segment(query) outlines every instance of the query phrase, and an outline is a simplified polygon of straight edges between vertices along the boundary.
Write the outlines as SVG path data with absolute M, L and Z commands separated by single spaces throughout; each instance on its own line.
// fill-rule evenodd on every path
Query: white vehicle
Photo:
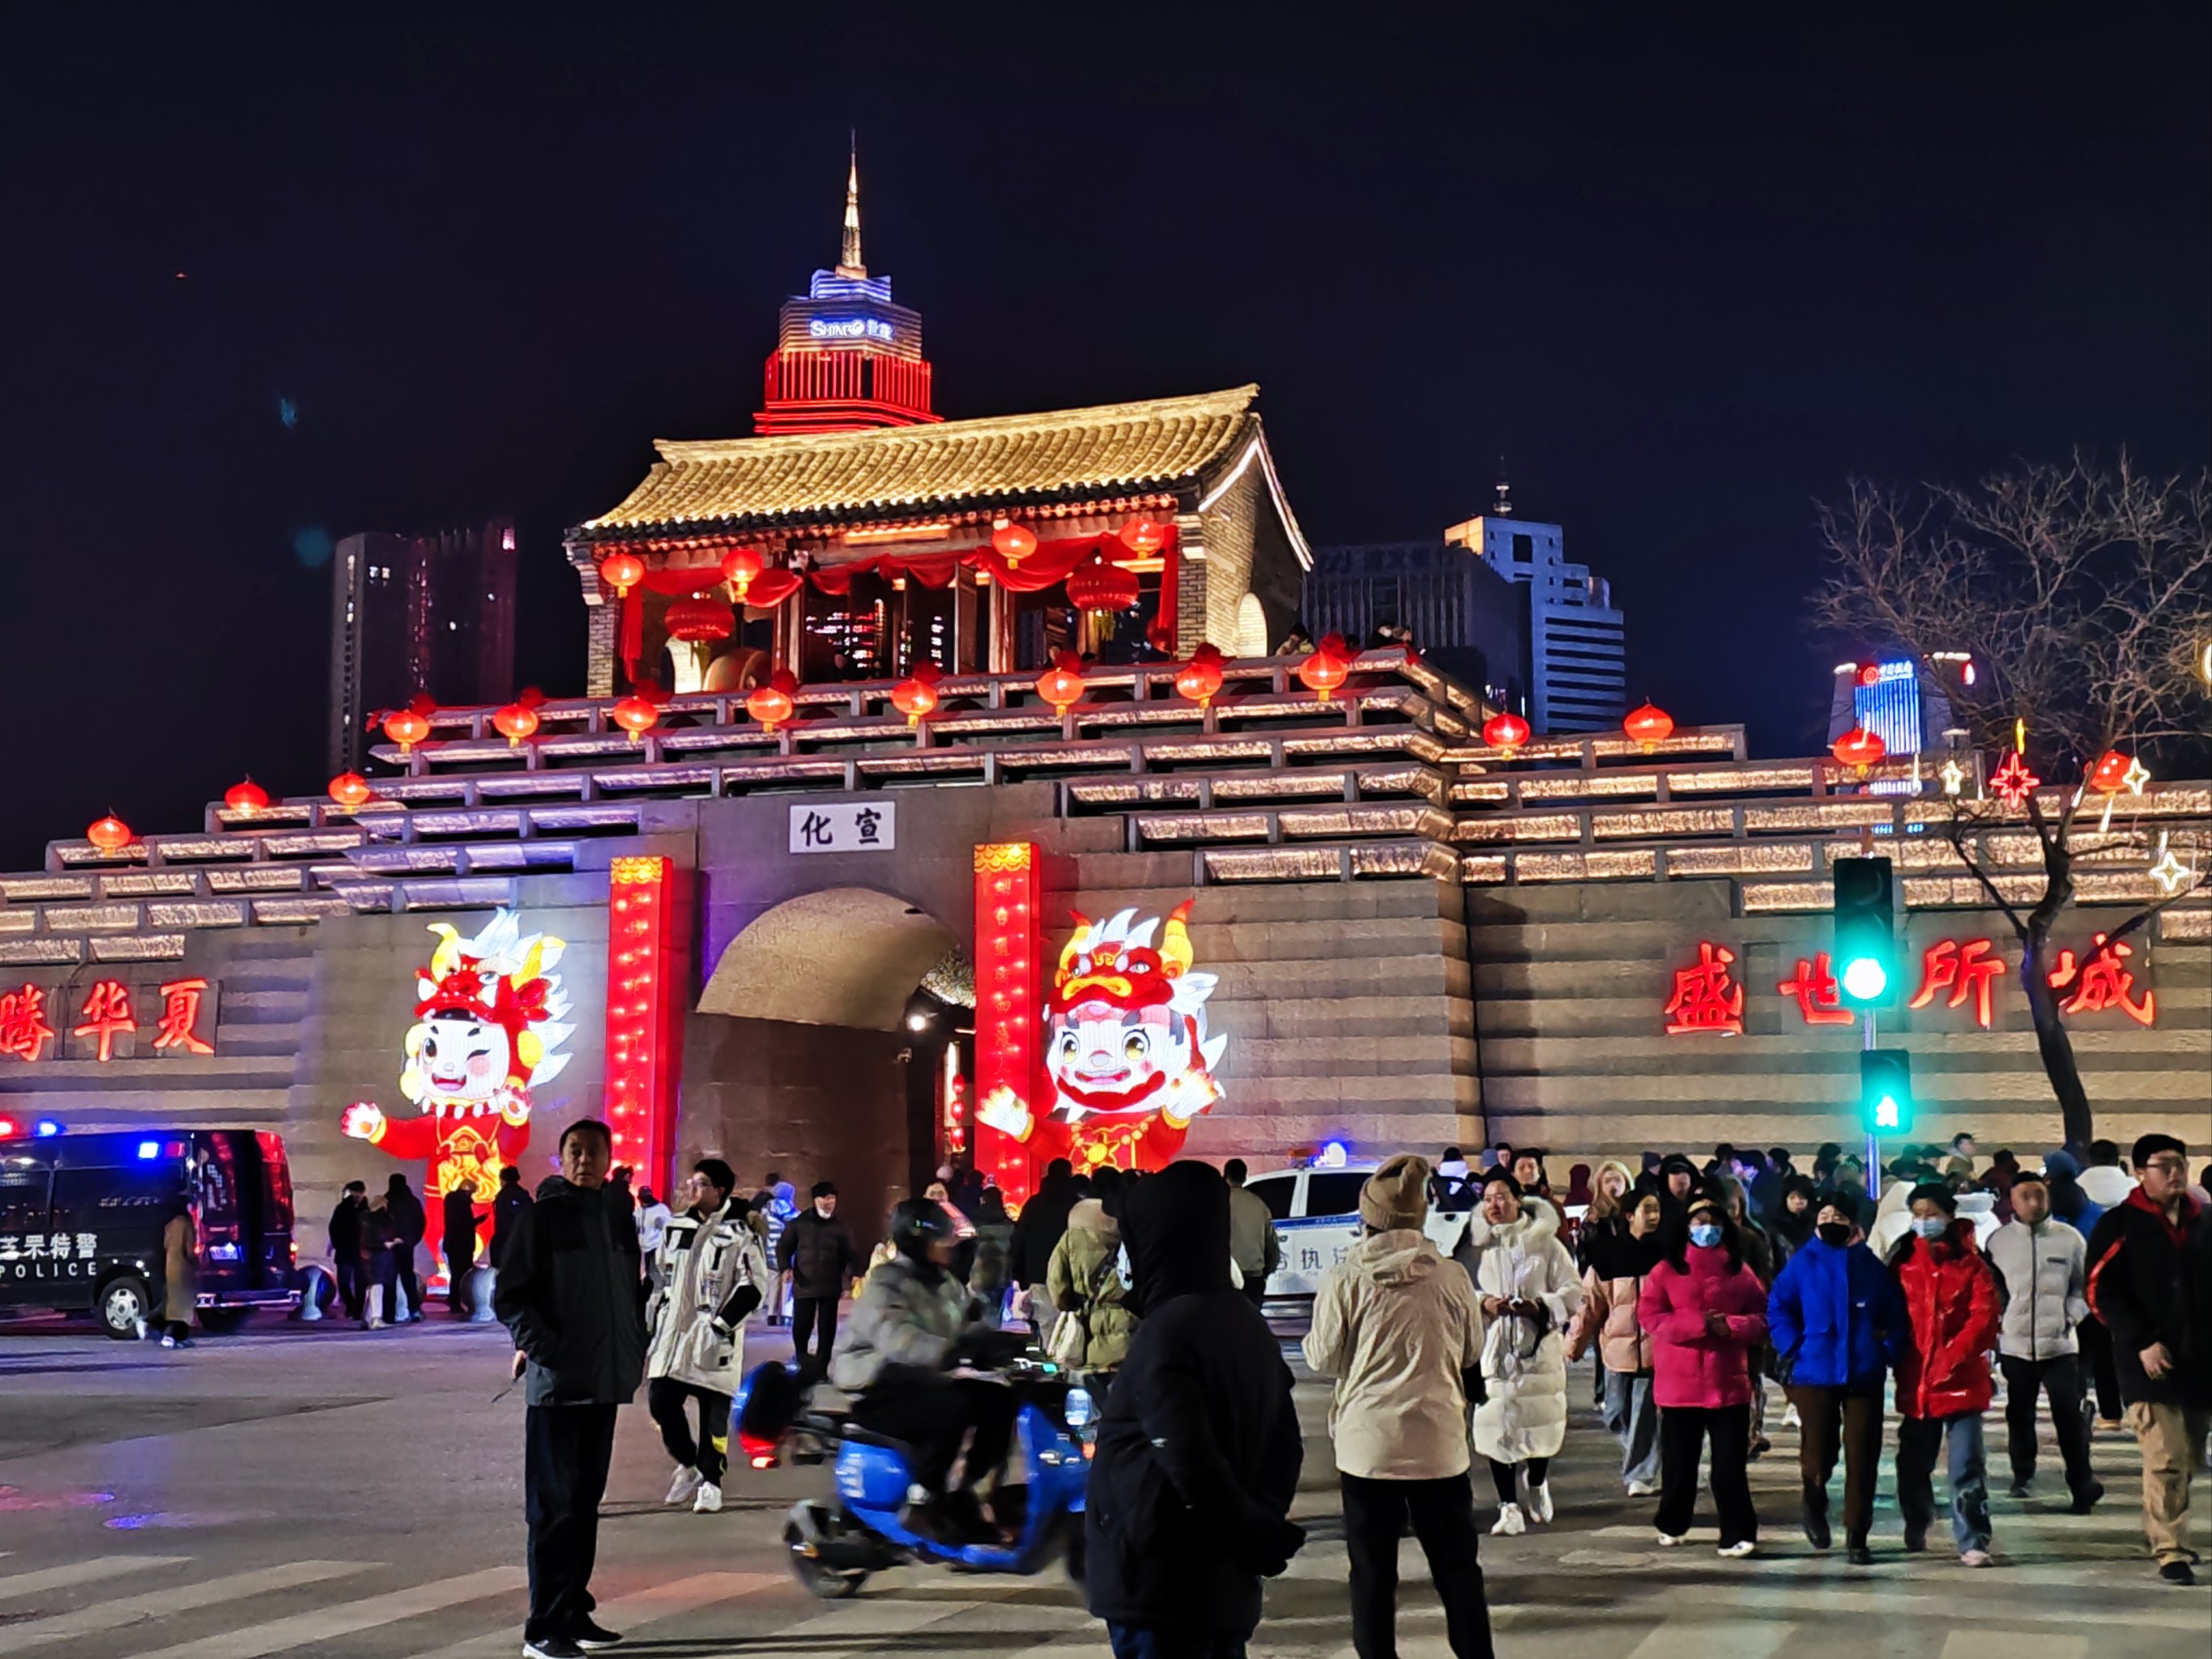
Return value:
M 1245 1187 L 1267 1201 L 1282 1244 L 1282 1264 L 1268 1279 L 1267 1298 L 1310 1301 L 1327 1271 L 1342 1259 L 1363 1232 L 1357 1208 L 1362 1187 L 1380 1164 L 1347 1161 L 1340 1146 L 1332 1142 L 1310 1165 L 1253 1176 Z M 1466 1206 L 1449 1212 L 1431 1209 L 1425 1228 L 1425 1235 L 1447 1255 L 1458 1243 L 1474 1206 L 1471 1195 Z

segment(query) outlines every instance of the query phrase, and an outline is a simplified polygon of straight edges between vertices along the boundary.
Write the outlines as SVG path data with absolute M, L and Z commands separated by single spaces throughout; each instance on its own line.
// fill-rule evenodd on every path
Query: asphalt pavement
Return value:
M 522 1397 L 505 1389 L 508 1348 L 498 1328 L 448 1323 L 434 1310 L 429 1322 L 381 1332 L 277 1323 L 173 1352 L 62 1327 L 0 1328 L 0 1658 L 157 1659 L 493 1659 L 520 1650 Z M 1708 1503 L 1688 1548 L 1660 1550 L 1650 1527 L 1650 1502 L 1621 1495 L 1613 1443 L 1588 1409 L 1588 1372 L 1577 1372 L 1577 1414 L 1554 1477 L 1558 1518 L 1520 1538 L 1483 1540 L 1499 1653 L 1516 1659 L 2203 1659 L 2212 1651 L 2212 1584 L 2184 1590 L 2158 1583 L 2142 1546 L 2132 1442 L 2100 1434 L 2094 1456 L 2112 1495 L 2090 1516 L 2067 1515 L 2054 1448 L 2045 1447 L 2041 1493 L 2024 1503 L 1996 1498 L 1997 1568 L 1972 1571 L 1945 1553 L 1904 1558 L 1886 1477 L 1872 1569 L 1811 1554 L 1795 1527 L 1795 1434 L 1770 1419 L 1775 1449 L 1752 1467 L 1764 1528 L 1761 1555 L 1740 1563 L 1717 1557 Z M 624 1650 L 662 1659 L 910 1653 L 1013 1658 L 1106 1654 L 1103 1633 L 1057 1567 L 1026 1581 L 904 1568 L 877 1577 L 850 1602 L 819 1603 L 799 1592 L 783 1564 L 780 1522 L 793 1501 L 829 1490 L 826 1468 L 735 1472 L 720 1516 L 662 1508 L 670 1468 L 642 1405 L 623 1413 L 597 1581 L 603 1623 L 631 1634 Z M 1309 1438 L 1298 1517 L 1312 1540 L 1268 1595 L 1255 1655 L 1314 1659 L 1351 1654 L 1346 1577 L 1321 1384 L 1298 1389 Z M 1445 1654 L 1441 1615 L 1412 1543 L 1405 1548 L 1401 1650 L 1408 1656 Z M 2212 1536 L 2212 1482 L 2200 1488 L 2198 1539 Z M 752 1357 L 776 1354 L 784 1339 L 760 1334 Z M 2002 1428 L 1992 1417 L 1991 1457 L 2001 1471 Z M 1486 1528 L 1495 1513 L 1479 1475 Z

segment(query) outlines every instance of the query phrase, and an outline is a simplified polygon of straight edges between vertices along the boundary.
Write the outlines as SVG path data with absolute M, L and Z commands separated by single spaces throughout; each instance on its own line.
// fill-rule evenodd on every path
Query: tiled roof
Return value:
M 1249 384 L 1224 392 L 1066 410 L 846 433 L 655 444 L 661 459 L 622 503 L 580 528 L 592 540 L 633 532 L 677 534 L 860 514 L 888 515 L 953 503 L 983 506 L 1159 486 L 1189 480 L 1231 453 L 1259 388 Z

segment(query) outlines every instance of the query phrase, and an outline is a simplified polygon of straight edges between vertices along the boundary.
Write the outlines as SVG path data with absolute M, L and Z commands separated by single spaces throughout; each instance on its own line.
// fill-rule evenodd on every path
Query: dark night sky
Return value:
M 140 830 L 181 829 L 245 769 L 284 792 L 321 786 L 329 575 L 295 555 L 299 531 L 432 527 L 512 511 L 525 549 L 521 673 L 552 691 L 580 690 L 582 611 L 557 536 L 619 497 L 647 464 L 651 438 L 746 432 L 779 301 L 834 256 L 847 125 L 860 129 L 868 260 L 923 317 L 942 410 L 956 418 L 1257 382 L 1287 490 L 1315 541 L 1424 537 L 1483 507 L 1502 450 L 1523 513 L 1565 523 L 1569 552 L 1611 576 L 1629 617 L 1632 683 L 1688 722 L 1747 720 L 1757 751 L 1806 753 L 1825 702 L 1827 660 L 1804 632 L 1802 597 L 1820 574 L 1810 504 L 1852 477 L 1967 478 L 2010 459 L 2130 447 L 2154 466 L 2195 469 L 2212 455 L 2208 15 L 2202 4 L 1694 8 L 1536 3 L 1335 8 L 1302 27 L 1285 8 L 884 7 L 604 8 L 598 24 L 549 23 L 542 11 L 212 8 L 12 8 L 0 27 L 0 222 L 9 589 L 0 661 L 13 722 L 0 866 L 21 868 L 111 805 Z

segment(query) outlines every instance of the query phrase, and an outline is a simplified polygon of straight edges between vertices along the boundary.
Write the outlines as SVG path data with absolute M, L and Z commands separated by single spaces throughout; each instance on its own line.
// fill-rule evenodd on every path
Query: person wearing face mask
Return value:
M 1571 1327 L 1566 1352 L 1570 1363 L 1579 1359 L 1595 1339 L 1599 1352 L 1603 1421 L 1622 1444 L 1621 1477 L 1628 1497 L 1648 1497 L 1659 1491 L 1659 1410 L 1653 1396 L 1653 1338 L 1639 1322 L 1637 1311 L 1644 1282 L 1659 1260 L 1661 1205 L 1656 1193 L 1638 1193 L 1622 1232 L 1586 1233 L 1587 1264 L 1583 1280 L 1583 1302 Z
M 650 1281 L 657 1287 L 648 1299 L 647 1406 L 676 1468 L 665 1502 L 673 1506 L 690 1502 L 697 1514 L 720 1511 L 732 1403 L 743 1372 L 743 1324 L 763 1301 L 771 1279 L 758 1237 L 732 1200 L 737 1177 L 725 1161 L 709 1157 L 697 1162 L 684 1191 L 689 1207 L 661 1225 Z M 690 1402 L 696 1403 L 700 1427 L 695 1438 L 687 1419 Z
M 1987 1254 L 2004 1294 L 1999 1364 L 2007 1384 L 2006 1425 L 2013 1498 L 2027 1498 L 2037 1460 L 2037 1404 L 2046 1391 L 2075 1513 L 2087 1513 L 2104 1492 L 2093 1471 L 2075 1331 L 2086 1312 L 2086 1243 L 2074 1228 L 2051 1216 L 2049 1190 L 2041 1171 L 2017 1169 L 2008 1187 L 2014 1218 L 1991 1234 Z
M 1800 1464 L 1804 1534 L 1817 1551 L 1831 1547 L 1832 1537 L 1827 1487 L 1840 1453 L 1845 1471 L 1844 1515 L 1849 1558 L 1856 1565 L 1870 1564 L 1869 1540 L 1881 1443 L 1886 1376 L 1910 1339 L 1904 1300 L 1893 1277 L 1860 1239 L 1856 1205 L 1849 1195 L 1832 1193 L 1821 1197 L 1812 1238 L 1790 1258 L 1768 1297 L 1768 1323 L 1778 1373 L 1802 1420 Z
M 1719 1554 L 1733 1559 L 1754 1553 L 1758 1528 L 1746 1471 L 1751 1437 L 1751 1353 L 1767 1336 L 1766 1291 L 1743 1256 L 1739 1224 L 1719 1196 L 1704 1193 L 1691 1201 L 1686 1226 L 1669 1233 L 1664 1255 L 1651 1272 L 1637 1309 L 1638 1322 L 1654 1338 L 1654 1397 L 1661 1410 L 1662 1495 L 1655 1522 L 1662 1546 L 1682 1544 L 1695 1509 L 1701 1451 L 1710 1443 L 1711 1485 L 1720 1525 Z
M 1923 1551 L 1935 1510 L 1932 1476 L 1937 1452 L 1948 1443 L 1954 1539 L 1963 1566 L 1993 1565 L 1983 1418 L 1995 1395 L 1989 1357 L 1999 1337 L 2001 1319 L 1996 1278 L 1978 1248 L 1972 1223 L 1958 1218 L 1956 1194 L 1942 1182 L 1924 1182 L 1910 1197 L 1911 1230 L 1890 1258 L 1911 1321 L 1911 1340 L 1898 1366 L 1896 1395 L 1901 1419 L 1896 1461 L 1897 1492 L 1907 1553 Z

